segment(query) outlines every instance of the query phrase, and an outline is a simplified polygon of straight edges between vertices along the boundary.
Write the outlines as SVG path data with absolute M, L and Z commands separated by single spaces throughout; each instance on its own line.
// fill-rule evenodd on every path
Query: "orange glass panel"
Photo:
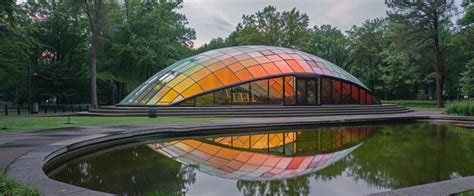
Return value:
M 281 73 L 279 69 L 278 69 L 274 63 L 266 63 L 261 66 L 271 75 L 279 74 Z
M 220 70 L 216 72 L 215 73 L 215 74 L 220 81 L 225 85 L 231 84 L 234 83 L 239 82 L 239 78 L 229 69 L 227 68 L 225 68 Z
M 275 63 L 282 73 L 293 73 L 293 71 L 288 65 L 285 61 L 277 61 L 279 62 L 275 62 Z
M 306 63 L 307 62 L 303 60 L 299 60 L 297 61 L 300 66 L 302 67 L 305 72 L 309 73 L 313 73 L 313 71 L 310 66 Z
M 207 76 L 199 81 L 198 83 L 204 91 L 210 90 L 214 88 L 216 88 L 222 85 L 222 84 L 217 78 L 214 74 L 211 74 Z
M 185 90 L 182 94 L 185 98 L 187 98 L 197 94 L 203 91 L 198 84 L 194 83 L 191 87 Z
M 292 76 L 287 76 L 285 77 L 284 78 L 285 82 L 284 86 L 285 92 L 285 104 L 290 105 L 295 104 L 294 93 L 294 83 L 295 85 L 294 77 Z
M 202 68 L 202 69 L 198 71 L 190 76 L 194 81 L 197 81 L 203 78 L 211 73 L 207 68 Z
M 215 63 L 209 66 L 206 67 L 210 70 L 212 71 L 210 72 L 215 72 L 215 71 L 220 69 L 224 67 L 225 66 L 222 62 L 218 62 L 216 63 Z
M 169 92 L 165 94 L 167 95 L 163 96 L 163 98 L 157 103 L 160 104 L 164 104 L 169 103 L 175 99 L 178 95 L 179 94 L 175 91 L 173 90 L 169 90 L 171 91 L 167 91 Z
M 305 72 L 303 68 L 294 60 L 286 60 L 286 61 L 291 68 L 296 72 Z
M 270 55 L 265 57 L 267 57 L 267 58 L 274 62 L 278 61 L 282 61 L 283 59 L 277 55 Z
M 286 60 L 292 59 L 292 57 L 287 54 L 279 54 L 280 57 Z
M 244 68 L 240 63 L 235 63 L 229 66 L 229 68 L 234 72 L 236 72 Z
M 245 60 L 240 63 L 245 67 L 249 67 L 255 65 L 256 65 L 259 63 L 253 59 L 247 59 L 249 60 Z
M 241 81 L 248 80 L 253 78 L 251 74 L 245 69 L 243 69 L 235 74 L 238 76 Z
M 182 92 L 196 82 L 189 78 L 187 78 L 181 82 L 179 82 L 181 83 L 173 88 L 176 92 L 180 93 Z
M 256 61 L 261 64 L 271 62 L 268 58 L 264 57 L 258 57 L 254 59 L 256 60 Z
M 255 78 L 267 76 L 269 74 L 259 65 L 255 66 L 253 66 L 248 68 L 248 70 Z

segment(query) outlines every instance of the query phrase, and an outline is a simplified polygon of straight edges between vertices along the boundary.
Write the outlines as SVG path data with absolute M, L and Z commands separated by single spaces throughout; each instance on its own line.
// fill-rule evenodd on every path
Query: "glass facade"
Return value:
M 229 179 L 250 180 L 255 181 L 270 180 L 295 177 L 310 173 L 332 165 L 352 152 L 352 151 L 360 146 L 360 142 L 369 137 L 375 132 L 375 128 L 371 127 L 358 127 L 356 128 L 340 128 L 335 130 L 301 131 L 262 133 L 243 135 L 235 135 L 215 137 L 199 139 L 186 139 L 167 142 L 148 144 L 148 147 L 161 154 L 185 164 L 194 165 L 201 171 L 211 175 Z
M 302 78 L 291 76 L 273 78 L 258 80 L 229 87 L 212 92 L 203 94 L 187 100 L 183 100 L 180 104 L 182 106 L 208 106 L 231 105 L 299 105 L 356 104 L 371 104 L 373 103 L 371 94 L 363 88 L 357 86 L 344 81 L 328 78 Z
M 187 58 L 177 62 L 154 75 L 130 93 L 119 105 L 144 105 L 171 106 L 185 101 L 190 104 L 189 99 L 196 99 L 195 105 L 210 105 L 202 98 L 194 98 L 205 94 L 217 92 L 214 105 L 243 104 L 280 104 L 293 105 L 298 103 L 305 104 L 318 104 L 313 98 L 318 92 L 311 87 L 317 82 L 301 82 L 301 89 L 296 89 L 298 81 L 292 76 L 305 75 L 315 78 L 320 77 L 335 79 L 332 85 L 335 91 L 322 92 L 323 103 L 342 103 L 347 101 L 347 95 L 343 101 L 344 92 L 339 88 L 333 85 L 342 85 L 340 81 L 346 81 L 363 89 L 367 89 L 362 82 L 341 68 L 325 60 L 310 54 L 295 49 L 267 46 L 239 46 L 213 50 Z M 235 86 L 243 83 L 249 83 L 248 88 L 233 88 L 226 91 L 216 92 L 228 86 Z M 260 83 L 267 83 L 266 87 L 254 82 L 263 79 L 268 79 Z M 284 81 L 270 79 L 284 76 Z M 373 102 L 371 97 L 364 102 Z M 279 92 L 280 87 L 284 88 L 283 92 Z M 255 86 L 255 91 L 250 90 Z M 324 81 L 322 85 L 327 85 Z

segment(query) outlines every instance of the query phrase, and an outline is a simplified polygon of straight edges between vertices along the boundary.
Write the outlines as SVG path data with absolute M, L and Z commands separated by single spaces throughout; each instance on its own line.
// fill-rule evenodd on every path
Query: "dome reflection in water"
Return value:
M 50 172 L 49 176 L 60 181 L 95 190 L 121 194 L 144 195 L 157 194 L 170 195 L 290 195 L 294 194 L 305 195 L 313 194 L 334 195 L 363 194 L 445 180 L 474 174 L 473 157 L 469 155 L 474 149 L 474 133 L 446 124 L 415 123 L 411 124 L 384 125 L 326 128 L 309 128 L 285 129 L 262 132 L 179 139 L 172 140 L 152 139 L 145 144 L 130 145 L 101 151 L 66 163 Z

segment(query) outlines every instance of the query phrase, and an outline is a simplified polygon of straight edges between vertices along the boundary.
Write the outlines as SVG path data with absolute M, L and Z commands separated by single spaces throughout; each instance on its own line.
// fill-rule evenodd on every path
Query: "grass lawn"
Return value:
M 0 174 L 0 195 L 24 195 L 33 196 L 40 195 L 40 192 L 36 189 L 30 188 L 17 182 L 7 178 L 7 177 L 2 174 Z
M 44 129 L 68 127 L 90 126 L 111 125 L 142 124 L 157 123 L 191 122 L 215 120 L 221 120 L 226 118 L 203 118 L 181 117 L 160 117 L 156 118 L 140 117 L 95 117 L 73 116 L 69 117 L 72 124 L 67 124 L 68 120 L 68 116 L 56 116 L 52 117 L 30 116 L 4 117 L 4 116 L 0 118 L 0 134 L 23 131 L 41 130 Z

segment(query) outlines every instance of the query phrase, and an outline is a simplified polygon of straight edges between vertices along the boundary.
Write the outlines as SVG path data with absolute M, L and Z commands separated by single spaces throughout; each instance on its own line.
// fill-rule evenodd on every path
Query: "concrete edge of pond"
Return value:
M 82 128 L 75 128 L 73 135 L 68 135 L 72 129 L 62 129 L 51 132 L 35 132 L 38 140 L 42 139 L 46 141 L 30 148 L 30 150 L 16 157 L 9 163 L 5 170 L 6 175 L 21 182 L 37 188 L 45 195 L 111 195 L 106 193 L 91 190 L 56 181 L 48 177 L 42 169 L 49 161 L 66 153 L 112 141 L 141 136 L 162 133 L 169 133 L 173 134 L 182 133 L 191 133 L 195 134 L 199 131 L 206 130 L 211 131 L 213 130 L 235 128 L 250 128 L 284 126 L 291 126 L 314 125 L 320 126 L 384 122 L 418 120 L 428 120 L 458 122 L 474 122 L 474 118 L 454 117 L 450 117 L 442 115 L 431 115 L 424 113 L 414 113 L 391 115 L 368 115 L 315 117 L 293 118 L 254 118 L 250 119 L 240 118 L 216 121 L 185 123 L 142 125 L 113 126 Z M 460 178 L 456 183 L 462 184 L 459 188 L 451 191 L 461 192 L 469 189 L 474 189 L 474 177 Z M 402 191 L 396 190 L 380 193 L 386 195 L 402 195 L 406 193 L 410 193 L 411 188 L 418 194 L 422 194 L 424 190 L 417 186 L 405 188 Z M 24 140 L 22 144 L 19 140 L 15 145 L 26 145 Z M 431 193 L 436 189 L 430 188 Z M 14 133 L 9 136 L 15 136 Z

